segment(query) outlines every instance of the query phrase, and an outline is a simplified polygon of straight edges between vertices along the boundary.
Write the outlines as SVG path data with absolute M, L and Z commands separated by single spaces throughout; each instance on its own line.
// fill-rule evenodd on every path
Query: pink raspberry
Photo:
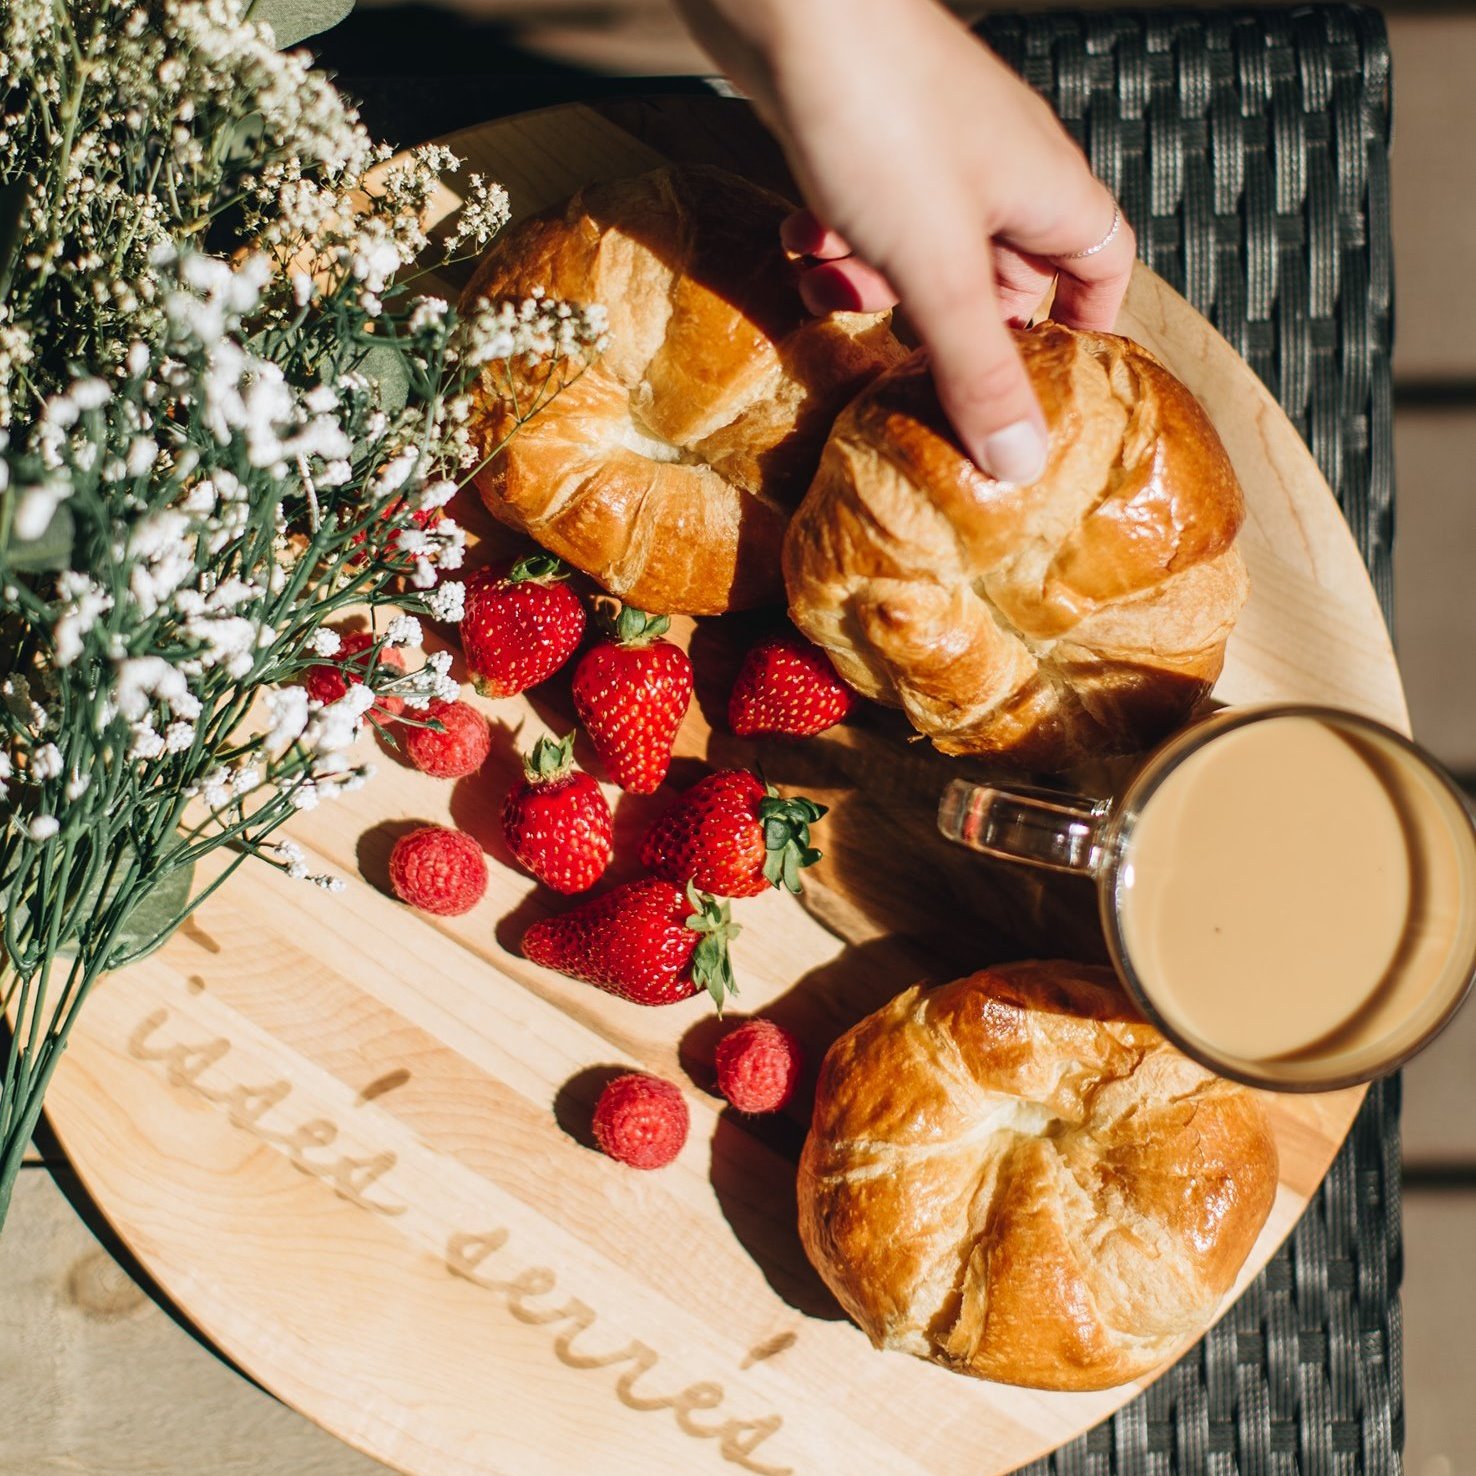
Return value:
M 446 917 L 467 912 L 483 897 L 488 880 L 485 858 L 478 843 L 463 832 L 429 824 L 414 830 L 397 840 L 390 854 L 389 870 L 392 889 L 401 900 L 425 912 Z
M 719 1091 L 734 1107 L 744 1113 L 760 1113 L 776 1111 L 788 1103 L 795 1092 L 802 1066 L 801 1048 L 793 1035 L 768 1019 L 754 1017 L 723 1037 L 716 1049 L 715 1058 Z
M 490 727 L 485 717 L 468 703 L 459 700 L 451 702 L 435 701 L 416 716 L 441 722 L 444 732 L 424 726 L 410 726 L 403 730 L 403 739 L 408 756 L 416 768 L 433 777 L 451 779 L 465 777 L 479 770 L 489 755 L 491 743 Z
M 593 1131 L 598 1145 L 608 1156 L 631 1167 L 646 1170 L 661 1168 L 675 1159 L 685 1143 L 689 1128 L 689 1112 L 681 1090 L 671 1083 L 645 1073 L 630 1073 L 614 1078 L 601 1093 L 594 1112 Z

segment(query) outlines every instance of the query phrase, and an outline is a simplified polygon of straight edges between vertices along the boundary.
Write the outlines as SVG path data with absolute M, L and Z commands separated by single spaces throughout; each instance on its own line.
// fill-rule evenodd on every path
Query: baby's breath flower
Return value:
M 264 745 L 268 752 L 275 754 L 284 750 L 301 736 L 309 720 L 309 700 L 306 692 L 302 687 L 292 686 L 268 693 L 265 703 L 273 724 L 264 738 Z
M 454 496 L 458 489 L 456 482 L 444 479 L 427 482 L 414 500 L 415 507 L 419 510 L 433 510 L 445 506 Z
M 428 600 L 429 612 L 433 619 L 446 623 L 458 623 L 464 616 L 465 586 L 461 581 L 442 581 L 435 589 Z
M 44 783 L 59 776 L 63 771 L 64 764 L 61 753 L 54 743 L 46 743 L 35 749 L 30 758 L 29 775 L 36 783 Z
M 233 790 L 230 773 L 224 766 L 218 765 L 208 771 L 199 782 L 198 793 L 208 807 L 214 812 L 226 807 L 233 799 Z
M 54 476 L 19 487 L 13 520 L 13 529 L 16 536 L 23 540 L 37 540 L 46 532 L 59 505 L 72 495 L 70 483 Z
M 474 172 L 469 178 L 467 196 L 457 216 L 455 226 L 444 242 L 445 255 L 450 258 L 466 246 L 477 252 L 508 222 L 511 207 L 504 187 Z
M 332 621 L 394 607 L 381 644 L 405 649 L 421 643 L 420 616 L 454 622 L 463 614 L 464 531 L 441 511 L 482 458 L 475 407 L 482 372 L 532 374 L 541 405 L 604 346 L 602 310 L 555 301 L 542 292 L 463 315 L 445 299 L 409 296 L 395 277 L 428 248 L 425 223 L 455 156 L 434 144 L 392 161 L 303 51 L 282 55 L 242 0 L 65 0 L 14 0 L 0 11 L 0 190 L 24 202 L 0 316 L 0 489 L 9 503 L 9 536 L 0 547 L 0 602 L 9 668 L 0 680 L 1 872 L 18 895 L 48 900 L 7 916 L 7 966 L 34 979 L 48 938 L 76 948 L 83 990 L 111 963 L 78 908 L 61 916 L 45 868 L 91 844 L 136 856 L 119 908 L 226 840 L 332 892 L 342 886 L 275 835 L 293 813 L 360 787 L 373 771 L 354 757 L 377 697 L 395 695 L 413 710 L 458 694 L 446 651 L 403 673 L 383 663 L 326 705 L 298 685 L 304 665 L 342 653 Z M 508 218 L 505 191 L 473 175 L 446 249 L 478 249 Z M 388 399 L 370 373 L 390 353 L 408 370 L 409 395 Z M 50 569 L 21 566 L 12 549 L 45 537 Z M 221 236 L 219 257 L 193 248 Z
M 432 296 L 423 296 L 417 298 L 408 320 L 408 329 L 411 334 L 419 334 L 429 329 L 439 328 L 445 321 L 449 305 L 444 299 Z
M 135 478 L 141 477 L 147 472 L 159 455 L 159 447 L 151 437 L 141 436 L 134 438 L 128 446 L 124 463 L 127 476 Z
M 402 698 L 408 708 L 423 709 L 435 701 L 455 701 L 459 695 L 459 685 L 449 674 L 452 661 L 451 652 L 441 651 L 430 654 L 422 668 L 390 683 L 384 690 Z
M 90 576 L 67 570 L 57 576 L 57 591 L 63 602 L 60 613 L 53 630 L 53 644 L 57 666 L 69 666 L 83 654 L 86 638 L 101 617 L 113 608 L 113 597 L 99 586 Z
M 413 616 L 401 614 L 395 617 L 389 624 L 386 630 L 384 640 L 386 646 L 397 647 L 407 647 L 418 646 L 422 639 L 422 629 L 419 621 Z
M 145 720 L 137 723 L 132 730 L 132 739 L 128 753 L 129 758 L 135 760 L 150 760 L 165 753 L 165 741 L 149 721 Z
M 70 396 L 74 404 L 82 411 L 100 409 L 111 397 L 111 390 L 105 382 L 95 377 L 78 380 L 71 387 Z

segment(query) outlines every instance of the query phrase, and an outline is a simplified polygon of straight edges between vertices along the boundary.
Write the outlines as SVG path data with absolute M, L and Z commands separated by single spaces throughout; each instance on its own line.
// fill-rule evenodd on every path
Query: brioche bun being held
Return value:
M 1047 469 L 1035 483 L 1018 486 L 993 480 L 964 455 L 939 405 L 925 356 L 918 354 L 874 381 L 841 414 L 825 448 L 817 475 L 786 536 L 783 563 L 792 620 L 828 652 L 841 676 L 864 695 L 902 708 L 913 725 L 945 753 L 988 755 L 1025 770 L 1056 771 L 1093 756 L 1144 749 L 1182 723 L 1214 684 L 1249 583 L 1234 541 L 1244 517 L 1244 500 L 1226 451 L 1199 402 L 1151 353 L 1125 338 L 1047 323 L 1015 335 L 1050 429 Z
M 972 1376 L 1041 1389 L 1092 1391 L 1140 1377 L 1177 1354 L 1209 1327 L 1268 1216 L 1277 1185 L 1277 1154 L 1269 1125 L 1253 1093 L 1205 1072 L 1130 1011 L 1109 970 L 1064 961 L 998 966 L 937 989 L 910 989 L 840 1037 L 825 1057 L 798 1177 L 799 1227 L 806 1253 L 847 1312 L 879 1348 L 901 1350 Z
M 784 600 L 779 549 L 790 514 L 808 487 L 834 416 L 864 383 L 905 355 L 889 329 L 889 314 L 809 315 L 798 294 L 799 267 L 781 248 L 778 226 L 794 207 L 779 196 L 715 168 L 694 165 L 584 187 L 561 207 L 516 224 L 496 240 L 466 289 L 463 301 L 523 299 L 538 289 L 571 302 L 604 304 L 609 314 L 609 347 L 526 424 L 476 478 L 488 509 L 635 606 L 651 612 L 709 614 Z M 486 374 L 470 431 L 484 456 L 512 431 L 517 415 L 505 382 Z M 518 403 L 529 404 L 543 371 L 518 388 Z

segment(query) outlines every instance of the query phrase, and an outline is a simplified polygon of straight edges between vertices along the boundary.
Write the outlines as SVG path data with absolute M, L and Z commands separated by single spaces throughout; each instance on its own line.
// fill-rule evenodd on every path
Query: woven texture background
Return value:
M 1394 503 L 1391 382 L 1392 276 L 1388 181 L 1390 74 L 1384 25 L 1375 13 L 1342 5 L 1276 11 L 991 17 L 979 32 L 1051 102 L 1136 226 L 1141 256 L 1210 319 L 1277 395 L 1334 487 L 1388 615 Z M 1380 1476 L 1402 1470 L 1398 1079 L 1373 1087 L 1348 1142 L 1295 1233 L 1247 1293 L 1195 1350 L 1118 1416 L 1025 1471 L 1034 1476 Z

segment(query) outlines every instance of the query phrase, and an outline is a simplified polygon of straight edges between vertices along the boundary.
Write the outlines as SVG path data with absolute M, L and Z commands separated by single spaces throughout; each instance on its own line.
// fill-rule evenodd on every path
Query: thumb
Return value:
M 1047 440 L 1045 420 L 997 298 L 992 265 L 986 253 L 982 268 L 964 276 L 941 273 L 909 297 L 903 285 L 903 299 L 919 334 L 929 350 L 934 379 L 941 404 L 968 454 L 985 472 L 1001 481 L 1020 484 L 1036 481 L 1045 469 Z

